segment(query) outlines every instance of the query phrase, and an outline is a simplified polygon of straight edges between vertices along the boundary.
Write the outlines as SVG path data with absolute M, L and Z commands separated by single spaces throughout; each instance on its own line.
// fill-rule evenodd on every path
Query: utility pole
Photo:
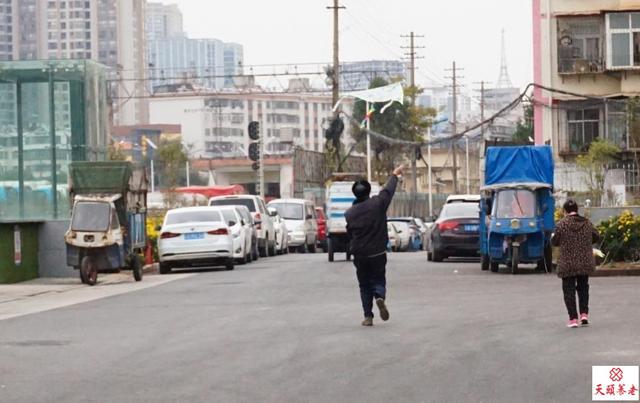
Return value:
M 458 80 L 465 77 L 458 76 L 457 72 L 464 69 L 456 68 L 456 63 L 454 60 L 452 68 L 446 70 L 452 72 L 452 77 L 446 77 L 452 79 L 452 95 L 453 99 L 452 114 L 452 122 L 451 120 L 453 136 L 457 136 L 457 104 L 458 86 L 459 88 Z M 458 193 L 457 157 L 456 142 L 455 138 L 451 141 L 452 159 L 453 163 L 452 164 L 453 192 Z
M 346 7 L 340 5 L 338 0 L 333 0 L 333 6 L 328 6 L 325 8 L 333 10 L 333 54 L 332 97 L 333 106 L 335 106 L 339 99 L 340 64 L 339 61 L 339 13 L 340 9 L 346 9 Z M 339 111 L 334 111 L 334 118 L 338 118 Z
M 484 175 L 483 170 L 483 163 L 486 146 L 485 131 L 485 127 L 484 123 L 481 127 L 481 140 L 479 153 L 478 157 L 479 165 L 479 174 L 478 179 L 480 180 L 480 184 L 482 184 Z M 480 84 L 480 90 L 475 90 L 480 92 L 480 108 L 481 110 L 480 121 L 483 122 L 485 121 L 485 114 L 486 100 L 485 96 L 486 92 L 486 87 L 484 86 L 488 83 L 485 81 L 481 81 L 476 84 Z
M 417 56 L 416 49 L 424 48 L 423 46 L 417 47 L 415 45 L 415 38 L 423 38 L 423 35 L 415 35 L 412 30 L 409 35 L 402 35 L 403 38 L 409 38 L 410 43 L 408 47 L 404 46 L 403 49 L 409 49 L 408 53 L 404 53 L 406 57 L 408 55 L 410 75 L 410 85 L 412 90 L 411 97 L 413 106 L 415 107 L 416 101 L 415 69 L 416 70 L 415 60 L 423 57 Z M 411 157 L 412 179 L 412 190 L 413 196 L 411 209 L 413 217 L 415 214 L 415 204 L 417 196 L 417 156 L 420 148 L 416 147 L 412 148 Z

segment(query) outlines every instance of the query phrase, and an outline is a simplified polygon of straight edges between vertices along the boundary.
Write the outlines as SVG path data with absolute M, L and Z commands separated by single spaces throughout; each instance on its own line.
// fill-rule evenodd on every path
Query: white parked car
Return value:
M 253 217 L 251 213 L 247 207 L 242 205 L 238 205 L 234 207 L 236 207 L 245 221 L 251 228 L 251 260 L 258 260 L 259 256 L 258 245 L 258 231 L 254 222 Z
M 276 234 L 276 244 L 277 254 L 281 254 L 288 253 L 288 232 L 287 228 L 286 223 L 282 217 L 280 216 L 275 208 L 268 206 L 268 210 L 271 217 L 274 223 Z
M 276 255 L 276 246 L 275 229 L 272 221 L 267 211 L 266 205 L 261 197 L 253 195 L 228 195 L 226 196 L 220 196 L 212 197 L 209 201 L 209 206 L 222 206 L 243 205 L 248 208 L 252 215 L 256 226 L 259 254 L 261 257 L 272 256 Z
M 400 241 L 397 251 L 405 251 L 409 249 L 411 244 L 411 232 L 410 223 L 403 221 L 389 221 L 395 228 L 398 234 L 398 237 Z
M 219 265 L 224 265 L 227 270 L 233 270 L 234 266 L 233 254 L 234 246 L 233 236 L 219 209 L 208 207 L 188 207 L 169 210 L 166 215 L 161 229 L 158 241 L 158 252 L 160 264 L 160 273 L 165 274 L 177 267 L 197 267 Z
M 397 230 L 393 224 L 393 223 L 388 222 L 387 225 L 389 242 L 391 251 L 399 251 L 401 246 L 401 241 L 400 236 Z
M 251 262 L 251 246 L 252 229 L 249 223 L 246 222 L 239 210 L 238 206 L 230 206 L 226 207 L 216 207 L 222 214 L 223 218 L 229 229 L 233 238 L 233 256 L 235 261 L 241 264 L 245 264 Z
M 279 199 L 273 200 L 267 205 L 276 209 L 278 213 L 285 221 L 288 232 L 288 242 L 290 250 L 296 248 L 303 252 L 308 252 L 315 253 L 317 241 L 317 222 L 315 208 L 313 202 L 303 199 L 295 199 Z

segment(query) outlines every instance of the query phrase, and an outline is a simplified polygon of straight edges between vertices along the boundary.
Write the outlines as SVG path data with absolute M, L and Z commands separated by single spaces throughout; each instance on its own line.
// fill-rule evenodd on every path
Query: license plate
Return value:
M 465 225 L 464 227 L 466 232 L 477 232 L 479 228 L 479 226 L 477 225 Z
M 203 239 L 204 237 L 204 233 L 200 232 L 195 232 L 197 233 L 190 233 L 184 234 L 185 241 L 186 240 L 194 240 Z

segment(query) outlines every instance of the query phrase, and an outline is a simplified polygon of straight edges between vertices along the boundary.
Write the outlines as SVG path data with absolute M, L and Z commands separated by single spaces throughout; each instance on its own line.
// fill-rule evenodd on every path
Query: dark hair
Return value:
M 578 211 L 578 207 L 577 203 L 573 200 L 571 199 L 569 199 L 564 203 L 563 208 L 566 213 L 577 213 Z
M 369 182 L 364 179 L 360 179 L 355 182 L 352 187 L 352 191 L 356 198 L 360 200 L 368 198 L 371 191 L 371 186 Z

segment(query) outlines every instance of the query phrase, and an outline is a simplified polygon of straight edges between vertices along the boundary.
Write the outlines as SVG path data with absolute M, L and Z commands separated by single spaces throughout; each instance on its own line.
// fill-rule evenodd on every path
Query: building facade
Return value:
M 352 91 L 368 89 L 372 81 L 376 78 L 382 78 L 389 82 L 399 79 L 402 80 L 406 79 L 406 67 L 404 62 L 396 60 L 372 60 L 368 61 L 364 61 L 345 63 L 340 64 L 340 87 L 342 91 Z
M 640 147 L 635 120 L 628 112 L 629 101 L 640 93 L 640 1 L 635 0 L 563 1 L 533 0 L 534 82 L 555 90 L 551 92 L 537 87 L 534 93 L 534 113 L 535 139 L 537 144 L 547 143 L 553 146 L 557 161 L 556 180 L 564 190 L 584 190 L 584 184 L 575 170 L 575 158 L 588 151 L 590 144 L 597 139 L 605 139 L 621 148 L 619 159 L 624 162 L 633 160 L 633 155 Z M 637 166 L 625 174 L 637 179 L 638 171 Z
M 132 98 L 123 102 L 131 94 L 141 94 L 144 87 L 143 82 L 145 75 L 145 56 L 144 19 L 145 1 L 131 0 L 0 0 L 0 17 L 9 24 L 4 32 L 11 31 L 11 35 L 0 35 L 0 60 L 71 59 L 90 59 L 109 66 L 112 70 L 112 78 L 116 83 L 112 95 L 117 101 L 114 110 L 116 124 L 133 124 L 147 121 L 146 102 L 142 99 Z
M 225 43 L 217 39 L 194 39 L 183 37 L 170 37 L 148 41 L 148 60 L 152 70 L 151 84 L 152 89 L 159 86 L 175 84 L 187 81 L 199 87 L 210 89 L 217 89 L 234 87 L 234 76 L 242 74 L 243 54 L 243 49 L 242 45 L 231 43 Z
M 247 131 L 249 121 L 258 121 L 265 144 L 265 154 L 274 156 L 289 154 L 295 146 L 308 150 L 323 152 L 325 143 L 324 129 L 332 115 L 331 104 L 332 100 L 331 95 L 298 93 L 280 93 L 274 94 L 233 92 L 215 95 L 179 94 L 156 95 L 150 102 L 150 121 L 155 124 L 181 124 L 183 143 L 194 157 L 221 158 L 246 157 L 250 140 Z M 342 137 L 346 140 L 350 138 L 348 123 Z M 348 110 L 352 106 L 348 102 L 344 105 Z
M 176 4 L 165 4 L 153 2 L 148 2 L 146 8 L 146 13 L 145 18 L 146 24 L 145 26 L 147 41 L 176 37 L 184 37 L 183 20 L 182 13 Z

